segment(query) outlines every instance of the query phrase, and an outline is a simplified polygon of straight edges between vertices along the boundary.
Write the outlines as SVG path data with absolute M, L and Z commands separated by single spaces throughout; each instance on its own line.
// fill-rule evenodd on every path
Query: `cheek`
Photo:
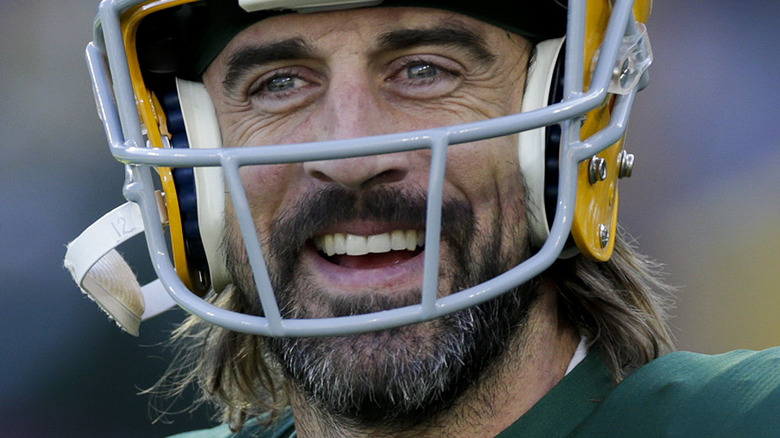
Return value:
M 262 234 L 263 230 L 267 230 L 271 222 L 278 217 L 284 205 L 288 205 L 297 198 L 301 189 L 300 178 L 303 167 L 299 164 L 282 164 L 278 165 L 269 165 L 247 166 L 241 168 L 240 174 L 253 216 Z
M 525 202 L 525 184 L 518 164 L 516 135 L 505 138 L 466 145 L 454 154 L 448 171 L 453 185 L 466 196 L 474 212 L 478 233 L 484 239 L 495 238 L 499 242 L 501 259 L 513 266 L 519 262 L 528 238 Z
M 227 111 L 221 112 L 218 118 L 223 140 L 223 144 L 227 147 L 256 146 L 268 145 L 282 143 L 288 143 L 291 141 L 281 141 L 283 137 L 279 133 L 284 124 L 270 117 L 259 117 L 251 108 L 232 111 Z
M 235 102 L 224 98 L 215 102 L 218 121 L 225 147 L 260 146 L 278 144 L 296 143 L 311 141 L 311 127 L 306 124 L 312 109 L 283 115 L 266 113 L 259 111 L 249 102 Z
M 517 150 L 517 136 L 510 136 L 463 145 L 458 145 L 450 147 L 448 159 L 448 180 L 460 191 L 466 195 L 472 205 L 493 209 L 502 207 L 511 202 L 523 201 L 524 186 L 518 163 Z

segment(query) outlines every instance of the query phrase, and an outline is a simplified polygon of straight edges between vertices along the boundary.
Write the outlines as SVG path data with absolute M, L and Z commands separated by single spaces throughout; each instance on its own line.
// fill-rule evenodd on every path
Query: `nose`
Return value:
M 334 160 L 310 162 L 304 163 L 304 169 L 309 176 L 321 182 L 341 185 L 346 188 L 356 190 L 367 189 L 375 185 L 388 184 L 401 181 L 408 174 L 409 166 L 407 154 L 400 153 L 386 155 L 366 156 Z
M 325 104 L 321 106 L 313 123 L 319 124 L 320 140 L 332 140 L 347 139 L 396 132 L 402 124 L 391 105 L 385 105 L 379 92 L 372 88 L 369 80 L 352 76 L 351 80 L 332 83 L 325 98 Z M 378 184 L 387 184 L 404 180 L 410 169 L 410 153 L 395 153 L 393 154 L 371 155 L 324 161 L 306 162 L 303 166 L 307 175 L 323 183 L 338 184 L 346 188 L 356 190 L 365 189 Z

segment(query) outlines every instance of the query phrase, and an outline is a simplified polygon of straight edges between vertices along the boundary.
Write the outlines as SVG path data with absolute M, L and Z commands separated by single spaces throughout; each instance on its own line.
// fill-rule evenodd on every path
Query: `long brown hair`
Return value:
M 543 274 L 554 279 L 559 295 L 559 310 L 565 318 L 575 324 L 591 345 L 599 347 L 605 361 L 612 371 L 616 383 L 633 371 L 652 360 L 673 350 L 673 341 L 666 319 L 674 288 L 664 283 L 660 265 L 635 250 L 634 245 L 622 236 L 626 233 L 619 229 L 613 255 L 608 262 L 595 262 L 580 256 L 565 260 L 559 260 Z

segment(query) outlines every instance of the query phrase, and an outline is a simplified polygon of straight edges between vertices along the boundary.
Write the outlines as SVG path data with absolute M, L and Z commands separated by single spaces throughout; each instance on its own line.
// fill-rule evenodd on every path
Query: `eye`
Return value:
M 317 98 L 323 89 L 323 77 L 314 70 L 303 66 L 292 66 L 269 71 L 253 79 L 244 96 L 251 101 L 255 108 L 261 111 L 274 113 L 290 111 L 310 103 Z
M 300 88 L 306 86 L 307 82 L 299 76 L 293 73 L 287 72 L 279 72 L 267 79 L 261 80 L 249 93 L 256 96 L 261 95 L 267 95 L 270 97 L 275 94 L 284 94 Z
M 442 97 L 454 91 L 462 82 L 464 75 L 464 69 L 461 64 L 447 57 L 436 55 L 415 55 L 397 59 L 389 65 L 389 74 L 386 80 L 387 88 L 401 96 L 414 99 L 426 99 Z
M 296 78 L 289 76 L 282 76 L 280 77 L 275 77 L 266 82 L 265 87 L 266 90 L 272 92 L 277 92 L 289 90 L 296 86 Z
M 430 78 L 435 76 L 439 73 L 438 69 L 435 65 L 428 63 L 423 63 L 419 64 L 412 65 L 407 68 L 407 75 L 408 79 L 419 79 Z

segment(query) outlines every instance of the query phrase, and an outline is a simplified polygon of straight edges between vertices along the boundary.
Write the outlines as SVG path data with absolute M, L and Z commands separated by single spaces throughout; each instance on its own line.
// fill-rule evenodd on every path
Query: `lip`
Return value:
M 396 291 L 407 291 L 421 288 L 423 275 L 424 259 L 424 250 L 409 259 L 402 260 L 397 263 L 376 268 L 365 269 L 344 267 L 329 261 L 325 258 L 309 242 L 301 254 L 304 267 L 312 277 L 314 283 L 330 292 L 335 296 L 373 293 L 392 294 Z

